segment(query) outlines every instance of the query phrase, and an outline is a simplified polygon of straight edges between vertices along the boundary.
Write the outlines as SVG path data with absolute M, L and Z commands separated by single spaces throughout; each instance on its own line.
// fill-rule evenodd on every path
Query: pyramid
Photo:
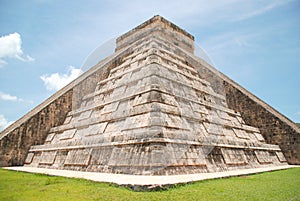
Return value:
M 115 53 L 97 64 L 89 71 L 94 71 L 95 75 L 88 79 L 78 78 L 73 90 L 72 110 L 68 112 L 63 122 L 59 125 L 51 127 L 44 142 L 30 147 L 25 162 L 24 166 L 59 169 L 111 173 L 120 173 L 138 175 L 167 175 L 217 172 L 241 169 L 286 165 L 286 159 L 278 145 L 266 143 L 258 128 L 246 124 L 240 113 L 228 107 L 222 79 L 217 76 L 207 76 L 207 65 L 206 61 L 194 55 L 194 37 L 188 33 L 160 16 L 156 16 L 117 39 Z

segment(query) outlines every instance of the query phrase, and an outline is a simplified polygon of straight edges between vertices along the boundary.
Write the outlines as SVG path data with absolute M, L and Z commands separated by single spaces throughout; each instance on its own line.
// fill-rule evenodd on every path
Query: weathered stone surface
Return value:
M 19 123 L 18 121 L 13 125 L 12 125 L 2 132 L 0 136 L 0 166 L 16 166 L 23 165 L 25 161 L 30 146 L 44 143 L 45 140 L 51 127 L 60 125 L 64 122 L 67 112 L 71 111 L 72 105 L 72 89 L 54 100 L 32 116 L 27 114 L 22 118 L 29 118 L 15 127 L 14 126 Z M 29 158 L 27 162 L 30 162 Z
M 267 143 L 275 144 L 279 145 L 283 153 L 289 164 L 300 164 L 300 129 L 292 122 L 269 106 L 265 106 L 266 104 L 259 100 L 255 102 L 255 97 L 248 92 L 247 94 L 234 86 L 230 83 L 224 82 L 226 93 L 227 100 L 229 108 L 233 109 L 240 112 L 242 117 L 245 121 L 248 124 L 258 128 L 263 136 Z
M 124 58 L 132 51 L 128 49 L 108 60 L 105 60 L 89 70 L 89 71 L 59 91 L 11 125 L 0 133 L 0 166 L 16 166 L 23 165 L 29 150 L 30 146 L 35 145 L 42 144 L 47 137 L 49 131 L 53 130 L 52 126 L 58 126 L 54 128 L 59 128 L 59 125 L 62 125 L 64 121 L 69 122 L 70 118 L 65 119 L 68 112 L 79 107 L 82 102 L 80 99 L 73 99 L 80 94 L 80 97 L 92 92 L 99 81 L 107 77 L 110 70 L 122 63 L 122 58 Z M 102 67 L 99 69 L 99 64 Z
M 157 16 L 142 25 L 118 38 L 115 54 L 102 61 L 76 80 L 70 85 L 60 91 L 61 96 L 55 95 L 51 101 L 53 112 L 64 112 L 57 119 L 47 113 L 47 118 L 52 117 L 54 123 L 38 122 L 32 125 L 29 118 L 23 122 L 37 127 L 35 134 L 43 131 L 43 137 L 35 136 L 38 142 L 34 143 L 29 140 L 22 141 L 28 148 L 20 148 L 22 160 L 19 165 L 25 162 L 26 166 L 73 170 L 150 175 L 199 173 L 258 167 L 285 165 L 287 160 L 294 157 L 297 162 L 297 150 L 287 150 L 283 155 L 279 146 L 266 143 L 259 128 L 264 126 L 256 125 L 248 120 L 243 111 L 233 106 L 240 104 L 246 104 L 248 100 L 237 104 L 235 101 L 238 85 L 234 83 L 200 59 L 193 55 L 193 37 L 173 24 Z M 4 159 L 7 150 L 13 150 L 11 144 L 7 149 L 1 148 L 4 165 L 17 165 L 13 163 L 5 163 L 15 156 L 12 152 Z M 67 95 L 68 99 L 63 107 L 67 109 L 61 111 L 61 105 L 55 103 L 61 101 Z M 6 130 L 4 143 L 12 137 L 13 133 Z M 30 118 L 39 117 L 39 111 Z M 288 151 L 294 151 L 296 156 L 292 155 Z M 40 111 L 50 106 L 45 105 Z M 291 143 L 291 139 L 283 142 Z M 260 102 L 253 102 L 259 106 Z M 40 125 L 48 127 L 43 129 Z M 20 126 L 15 129 L 24 128 Z M 26 131 L 26 135 L 31 133 Z

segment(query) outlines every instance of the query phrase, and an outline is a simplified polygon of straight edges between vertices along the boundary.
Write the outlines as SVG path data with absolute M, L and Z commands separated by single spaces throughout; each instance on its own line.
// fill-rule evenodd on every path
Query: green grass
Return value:
M 79 200 L 181 200 L 258 200 L 300 200 L 300 168 L 295 168 L 291 169 L 253 175 L 240 177 L 235 177 L 224 179 L 219 179 L 196 182 L 196 183 L 178 186 L 163 191 L 149 192 L 135 192 L 129 189 L 108 184 L 95 182 L 79 179 L 75 179 L 34 174 L 11 171 L 0 169 L 0 200 L 11 201 L 22 200 L 20 201 L 33 200 L 51 200 L 55 201 L 64 200 L 70 200 L 74 201 Z

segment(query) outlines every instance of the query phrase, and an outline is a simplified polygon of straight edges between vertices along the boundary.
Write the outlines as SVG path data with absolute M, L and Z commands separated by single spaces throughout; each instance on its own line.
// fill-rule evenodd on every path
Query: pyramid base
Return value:
M 206 145 L 194 142 L 184 141 L 180 141 L 182 144 L 171 141 L 165 143 L 166 139 L 155 139 L 154 142 L 147 141 L 134 144 L 126 144 L 122 143 L 117 146 L 99 146 L 93 145 L 93 148 L 89 147 L 66 150 L 56 148 L 52 150 L 44 145 L 36 147 L 35 151 L 29 153 L 25 163 L 26 167 L 58 169 L 88 172 L 95 172 L 119 174 L 140 175 L 170 175 L 191 174 L 220 172 L 241 169 L 262 168 L 267 167 L 288 165 L 278 146 L 274 145 L 263 145 L 257 144 L 257 147 L 248 145 L 248 146 L 240 144 L 233 145 L 227 144 L 222 145 L 220 141 L 218 146 Z
M 295 165 L 283 165 L 279 166 L 265 167 L 258 168 L 233 170 L 229 171 L 209 173 L 189 174 L 180 175 L 158 176 L 131 175 L 123 174 L 115 174 L 77 171 L 42 168 L 26 167 L 22 166 L 14 167 L 6 167 L 3 169 L 12 170 L 33 173 L 45 174 L 47 175 L 69 177 L 70 178 L 78 178 L 90 180 L 100 182 L 106 182 L 128 187 L 134 190 L 139 191 L 146 191 L 157 190 L 167 188 L 173 185 L 178 184 L 184 184 L 204 180 L 246 175 L 257 174 L 257 173 L 273 171 L 286 169 L 300 167 Z

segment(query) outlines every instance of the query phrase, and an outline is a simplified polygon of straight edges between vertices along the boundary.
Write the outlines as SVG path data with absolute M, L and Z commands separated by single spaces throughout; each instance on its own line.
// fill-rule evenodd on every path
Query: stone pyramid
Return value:
M 222 80 L 216 76 L 208 77 L 206 72 L 208 64 L 203 60 L 194 55 L 194 40 L 193 36 L 161 17 L 156 16 L 118 38 L 115 53 L 92 68 L 96 76 L 88 79 L 79 78 L 73 90 L 73 99 L 76 95 L 77 100 L 73 101 L 72 110 L 68 112 L 62 125 L 51 127 L 43 144 L 30 146 L 24 166 L 111 173 L 120 173 L 140 175 L 169 175 L 214 172 L 250 168 L 285 165 L 286 160 L 278 145 L 267 144 L 261 134 L 259 129 L 246 124 L 240 113 L 228 108 Z

